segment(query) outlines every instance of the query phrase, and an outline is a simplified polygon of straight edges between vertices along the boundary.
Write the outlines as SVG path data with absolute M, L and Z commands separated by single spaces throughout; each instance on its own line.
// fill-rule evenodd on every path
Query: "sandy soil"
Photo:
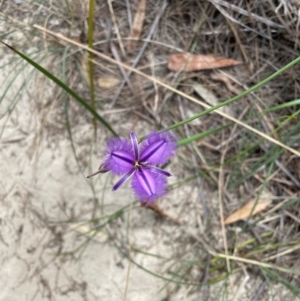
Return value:
M 127 260 L 108 238 L 108 233 L 124 245 L 124 251 L 129 252 L 127 245 L 134 245 L 149 252 L 169 256 L 173 249 L 166 243 L 166 239 L 174 229 L 174 225 L 168 221 L 162 230 L 163 224 L 152 211 L 137 207 L 127 215 L 115 221 L 113 225 L 102 230 L 91 240 L 80 256 L 76 253 L 76 257 L 65 254 L 73 251 L 89 237 L 90 233 L 83 237 L 82 233 L 89 231 L 89 225 L 77 221 L 91 218 L 94 211 L 93 189 L 102 205 L 104 217 L 133 202 L 132 192 L 128 187 L 116 192 L 111 192 L 111 185 L 115 179 L 105 175 L 87 181 L 86 176 L 91 170 L 80 172 L 66 132 L 55 125 L 55 117 L 48 107 L 52 86 L 39 76 L 34 76 L 19 95 L 17 91 L 30 76 L 32 68 L 26 68 L 25 72 L 18 77 L 6 94 L 1 105 L 1 115 L 6 115 L 1 119 L 0 170 L 0 199 L 1 203 L 0 260 L 1 264 L 0 283 L 0 301 L 17 300 L 160 300 L 168 294 L 164 281 L 144 271 Z M 78 124 L 73 127 L 73 139 L 78 158 L 86 154 L 94 171 L 99 166 L 100 151 L 92 150 L 93 128 L 83 117 Z M 163 273 L 163 268 L 154 257 L 137 254 L 134 259 L 139 264 L 155 273 Z M 6 84 L 15 76 L 11 65 L 2 69 L 0 81 L 4 83 L 1 88 L 1 96 L 5 91 Z M 99 131 L 99 148 L 105 143 L 106 137 Z M 122 122 L 119 131 L 131 127 Z M 141 124 L 140 136 L 146 133 Z M 60 222 L 67 220 L 75 222 L 66 224 Z M 9 54 L 1 64 L 9 61 Z M 105 197 L 101 197 L 105 188 Z M 181 202 L 177 195 L 177 203 Z
M 1 128 L 2 132 L 0 158 L 0 194 L 1 206 L 0 259 L 1 264 L 0 283 L 0 300 L 123 300 L 127 288 L 127 300 L 152 300 L 154 296 L 164 295 L 160 290 L 163 282 L 128 263 L 112 244 L 106 243 L 108 236 L 104 232 L 91 241 L 79 260 L 73 260 L 69 257 L 56 254 L 73 250 L 85 239 L 78 236 L 79 230 L 68 231 L 69 226 L 49 223 L 52 221 L 62 221 L 77 217 L 90 217 L 94 206 L 91 187 L 83 175 L 78 172 L 78 167 L 72 151 L 70 141 L 63 135 L 48 138 L 45 129 L 51 122 L 50 114 L 39 112 L 34 104 L 42 104 L 43 100 L 33 101 L 36 94 L 34 81 L 19 95 L 14 99 L 16 90 L 21 86 L 26 75 L 22 74 L 13 85 L 1 104 L 1 114 L 5 113 L 13 101 L 18 101 L 10 117 L 1 119 Z M 116 211 L 132 199 L 130 189 L 124 189 L 118 194 L 107 193 L 104 199 L 104 209 L 106 214 Z M 136 240 L 141 236 L 144 241 L 153 238 L 152 229 L 140 226 L 134 235 Z M 87 124 L 77 128 L 76 136 L 88 136 L 92 138 L 92 126 Z M 95 186 L 98 191 L 109 179 L 105 176 L 98 178 Z M 1 83 L 9 76 L 10 68 L 1 71 Z M 99 156 L 92 156 L 94 169 L 99 163 Z M 147 265 L 154 265 L 149 258 Z M 82 149 L 90 148 L 87 144 Z M 3 85 L 0 94 L 4 92 Z M 81 226 L 81 233 L 85 227 Z M 77 152 L 83 151 L 77 148 Z M 120 227 L 125 226 L 121 222 Z

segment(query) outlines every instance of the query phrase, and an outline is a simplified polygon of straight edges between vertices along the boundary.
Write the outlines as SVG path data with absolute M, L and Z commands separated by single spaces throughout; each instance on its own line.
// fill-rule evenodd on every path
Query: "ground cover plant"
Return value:
M 0 2 L 0 24 L 2 85 L 0 99 L 2 159 L 7 162 L 1 171 L 6 175 L 10 166 L 19 166 L 20 170 L 12 169 L 13 185 L 4 175 L 1 180 L 2 194 L 3 250 L 11 250 L 6 228 L 13 223 L 17 238 L 24 234 L 30 236 L 42 229 L 47 233 L 47 242 L 28 246 L 24 240 L 20 245 L 28 254 L 43 250 L 38 257 L 42 264 L 37 267 L 22 253 L 16 255 L 26 258 L 28 270 L 20 281 L 22 285 L 36 279 L 38 288 L 26 296 L 29 300 L 67 298 L 76 290 L 83 299 L 106 298 L 103 280 L 81 282 L 73 275 L 70 287 L 65 288 L 59 275 L 69 263 L 86 262 L 90 249 L 97 253 L 110 246 L 116 253 L 115 268 L 127 271 L 114 280 L 123 287 L 115 289 L 111 280 L 104 283 L 116 294 L 111 300 L 247 300 L 294 300 L 300 296 L 299 248 L 299 190 L 300 186 L 299 75 L 299 4 L 295 1 L 274 0 L 256 1 L 131 1 L 21 0 Z M 51 196 L 58 188 L 45 186 L 52 176 L 68 188 L 68 181 L 77 181 L 73 192 L 67 189 L 57 196 Z M 19 209 L 9 209 L 17 199 L 16 184 L 27 187 Z M 146 291 L 154 284 L 139 282 L 135 269 L 157 282 L 154 291 Z M 22 167 L 27 166 L 35 171 L 28 182 L 22 178 Z M 62 157 L 64 142 L 71 148 L 57 169 L 55 157 Z M 37 164 L 45 150 L 51 158 L 45 166 Z M 56 266 L 59 271 L 55 277 L 47 274 L 49 266 Z M 25 150 L 30 161 L 18 160 L 19 153 Z M 46 202 L 37 192 L 43 189 L 51 202 Z M 19 120 L 25 111 L 29 112 L 25 123 Z M 145 291 L 143 297 L 129 288 L 132 284 L 138 292 Z M 131 176 L 134 194 L 126 183 Z M 93 264 L 87 262 L 87 270 L 93 270 Z M 17 225 L 12 217 L 20 215 Z M 120 176 L 118 181 L 107 172 Z M 102 259 L 110 257 L 108 250 Z M 27 220 L 32 226 L 23 226 Z M 49 169 L 47 176 L 41 173 Z

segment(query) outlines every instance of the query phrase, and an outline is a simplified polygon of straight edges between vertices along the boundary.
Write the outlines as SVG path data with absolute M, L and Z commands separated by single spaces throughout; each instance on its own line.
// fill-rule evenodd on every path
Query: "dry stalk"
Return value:
M 198 104 L 207 109 L 212 108 L 209 105 L 177 89 L 170 86 L 159 80 L 125 64 L 120 62 L 118 62 L 110 57 L 92 49 L 85 45 L 74 41 L 61 35 L 35 24 L 34 27 L 55 37 L 62 40 L 86 50 L 92 52 L 98 56 L 114 64 L 120 64 L 125 68 L 148 79 L 173 92 Z M 290 147 L 258 130 L 235 118 L 223 112 L 219 110 L 221 109 L 217 109 L 212 111 L 229 120 L 249 130 L 263 138 L 283 148 L 300 157 L 300 152 Z M 94 61 L 95 65 L 98 63 Z

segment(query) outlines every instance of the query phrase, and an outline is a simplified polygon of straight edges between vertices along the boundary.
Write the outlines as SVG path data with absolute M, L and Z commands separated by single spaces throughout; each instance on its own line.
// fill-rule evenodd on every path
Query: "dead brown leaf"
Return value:
M 240 220 L 243 220 L 248 219 L 252 211 L 252 213 L 251 217 L 259 213 L 267 208 L 272 202 L 270 198 L 270 193 L 266 194 L 268 193 L 262 195 L 260 200 L 256 202 L 256 200 L 252 200 L 225 219 L 224 224 L 227 225 L 236 222 Z M 269 198 L 265 198 L 268 194 Z M 254 205 L 256 207 L 253 209 Z
M 100 88 L 108 89 L 116 86 L 119 85 L 120 81 L 120 80 L 115 78 L 109 77 L 100 77 L 98 80 L 98 84 Z
M 226 86 L 229 91 L 237 95 L 243 92 L 234 86 L 233 85 L 231 80 L 224 74 L 218 73 L 214 73 L 216 74 L 211 74 L 211 78 L 214 80 L 223 82 Z
M 133 51 L 136 46 L 136 40 L 139 40 L 141 35 L 144 21 L 145 17 L 146 4 L 146 0 L 141 0 L 137 11 L 134 18 L 133 27 L 133 32 L 131 36 L 130 34 L 130 37 L 136 39 L 134 40 L 130 40 L 128 44 L 128 49 L 129 51 Z
M 210 55 L 203 55 L 181 54 L 174 54 L 169 57 L 168 68 L 173 71 L 185 70 L 186 72 L 193 71 L 220 68 L 232 66 L 242 64 L 242 62 L 233 59 L 221 58 Z
M 209 104 L 212 106 L 215 106 L 219 104 L 219 100 L 218 99 L 213 92 L 208 89 L 204 86 L 200 84 L 196 83 L 195 83 L 191 86 L 193 86 L 195 92 L 200 96 Z M 228 106 L 224 106 L 218 109 L 219 110 L 231 116 L 233 116 L 233 113 Z
M 206 102 L 212 106 L 217 106 L 215 105 L 219 104 L 219 100 L 218 99 L 212 91 L 204 86 L 204 85 L 197 83 L 195 83 L 191 86 L 193 87 L 195 92 L 203 98 Z

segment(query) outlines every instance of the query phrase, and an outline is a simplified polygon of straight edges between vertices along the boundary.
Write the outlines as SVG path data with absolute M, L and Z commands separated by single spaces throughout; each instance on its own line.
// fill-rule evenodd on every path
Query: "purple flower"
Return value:
M 174 152 L 177 148 L 177 138 L 169 132 L 152 132 L 140 145 L 135 134 L 132 132 L 130 133 L 131 143 L 129 140 L 117 138 L 110 139 L 104 152 L 105 156 L 105 160 L 97 172 L 87 177 L 90 177 L 100 173 L 111 171 L 114 175 L 123 175 L 121 179 L 114 185 L 112 190 L 115 191 L 131 178 L 133 178 L 131 186 L 134 191 L 137 198 L 142 202 L 146 202 L 146 207 L 156 201 L 158 197 L 165 195 L 167 191 L 167 183 L 166 178 L 172 175 L 168 172 L 158 167 L 158 166 L 166 163 L 170 157 L 174 156 Z

